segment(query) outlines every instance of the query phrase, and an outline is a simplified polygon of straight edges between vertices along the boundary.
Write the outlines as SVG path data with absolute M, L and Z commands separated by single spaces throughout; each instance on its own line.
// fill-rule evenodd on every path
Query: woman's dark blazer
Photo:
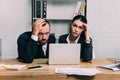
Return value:
M 80 37 L 77 43 L 81 44 L 81 49 L 80 53 L 81 51 L 81 56 L 80 57 L 82 61 L 87 62 L 92 60 L 92 51 L 93 53 L 92 48 L 93 48 L 92 45 L 92 39 L 90 37 L 91 41 L 90 43 L 86 43 L 85 41 L 85 37 L 84 36 L 80 36 Z M 66 39 L 69 34 L 63 34 L 65 35 L 61 35 L 59 38 L 59 43 L 67 43 Z

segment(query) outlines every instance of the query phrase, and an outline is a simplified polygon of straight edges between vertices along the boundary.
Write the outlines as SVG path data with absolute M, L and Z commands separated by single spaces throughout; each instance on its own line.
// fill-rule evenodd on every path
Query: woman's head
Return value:
M 78 15 L 73 18 L 70 31 L 72 36 L 77 37 L 83 33 L 84 33 L 85 28 L 84 25 L 85 24 L 87 24 L 87 19 L 82 15 Z

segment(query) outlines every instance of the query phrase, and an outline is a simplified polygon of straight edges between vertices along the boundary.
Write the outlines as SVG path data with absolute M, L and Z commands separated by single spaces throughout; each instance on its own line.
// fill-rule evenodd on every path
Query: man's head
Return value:
M 44 44 L 42 45 L 46 44 L 49 38 L 50 31 L 51 29 L 50 30 L 50 25 L 48 21 L 44 19 L 41 19 L 41 18 L 37 20 L 33 23 L 32 30 L 32 34 L 38 36 L 38 39 L 39 43 Z
M 50 25 L 48 21 L 46 19 L 41 25 L 41 29 L 39 31 L 38 36 L 38 40 L 41 44 L 45 45 L 43 44 L 47 43 L 50 33 L 50 29 L 51 31 L 50 26 Z

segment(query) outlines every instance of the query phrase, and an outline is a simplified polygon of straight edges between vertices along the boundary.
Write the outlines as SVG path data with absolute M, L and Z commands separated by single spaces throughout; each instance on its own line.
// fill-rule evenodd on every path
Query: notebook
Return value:
M 58 44 L 50 44 L 49 47 L 49 55 L 48 64 L 80 64 L 80 53 L 81 45 L 79 44 L 60 44 L 56 43 Z

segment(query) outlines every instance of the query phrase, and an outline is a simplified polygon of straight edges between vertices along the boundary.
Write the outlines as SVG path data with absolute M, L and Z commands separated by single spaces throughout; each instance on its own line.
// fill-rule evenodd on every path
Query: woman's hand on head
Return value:
M 86 40 L 86 41 L 90 41 L 90 30 L 89 26 L 85 23 L 83 24 L 85 31 L 84 29 Z

